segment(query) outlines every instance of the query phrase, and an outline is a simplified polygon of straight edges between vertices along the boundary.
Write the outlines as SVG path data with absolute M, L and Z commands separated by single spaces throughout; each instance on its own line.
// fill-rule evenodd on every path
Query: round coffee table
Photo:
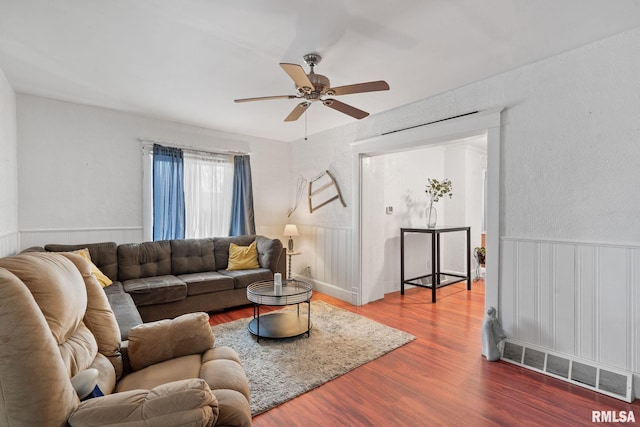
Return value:
M 263 281 L 252 283 L 247 288 L 247 299 L 254 303 L 254 317 L 248 326 L 249 331 L 256 336 L 258 341 L 260 337 L 267 338 L 286 338 L 298 336 L 306 333 L 309 337 L 312 324 L 310 318 L 310 301 L 312 297 L 312 285 L 304 281 L 289 279 L 282 279 L 282 291 L 279 295 L 275 294 L 273 280 Z M 293 305 L 297 305 L 297 312 L 278 312 L 260 315 L 260 305 L 277 306 Z M 300 315 L 300 303 L 307 303 L 308 309 L 306 317 Z

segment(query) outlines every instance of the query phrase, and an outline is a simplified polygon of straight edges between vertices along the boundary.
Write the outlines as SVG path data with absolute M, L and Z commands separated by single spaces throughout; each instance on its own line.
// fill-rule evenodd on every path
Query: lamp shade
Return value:
M 296 225 L 294 224 L 286 224 L 283 234 L 283 235 L 288 236 L 299 236 L 298 230 Z

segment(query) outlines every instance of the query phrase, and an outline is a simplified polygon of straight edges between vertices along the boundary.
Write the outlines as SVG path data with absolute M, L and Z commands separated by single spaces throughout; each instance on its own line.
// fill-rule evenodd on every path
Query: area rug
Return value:
M 217 346 L 228 346 L 234 349 L 239 355 L 248 378 L 251 391 L 251 409 L 253 417 L 342 375 L 415 339 L 413 335 L 381 324 L 351 312 L 333 306 L 321 301 L 312 301 L 311 306 L 311 318 L 313 325 L 310 335 L 276 340 L 261 338 L 259 343 L 247 328 L 251 317 L 213 326 Z M 307 309 L 306 304 L 300 304 L 301 314 L 306 314 Z M 296 310 L 295 306 L 283 308 L 284 311 Z

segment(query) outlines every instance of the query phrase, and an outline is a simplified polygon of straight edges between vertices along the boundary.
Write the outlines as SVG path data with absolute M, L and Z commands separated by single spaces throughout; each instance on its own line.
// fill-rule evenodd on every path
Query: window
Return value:
M 234 164 L 232 155 L 211 153 L 191 150 L 183 150 L 183 161 L 184 215 L 184 238 L 193 238 L 221 236 L 229 236 L 232 208 Z M 143 198 L 144 210 L 143 214 L 144 218 L 143 225 L 144 240 L 149 241 L 154 240 L 154 212 L 153 145 L 143 146 L 144 193 Z
M 225 236 L 229 235 L 231 215 L 233 188 L 233 165 L 232 156 L 224 155 L 209 155 L 199 154 L 193 155 L 186 152 L 184 162 L 185 220 L 185 238 L 191 238 Z

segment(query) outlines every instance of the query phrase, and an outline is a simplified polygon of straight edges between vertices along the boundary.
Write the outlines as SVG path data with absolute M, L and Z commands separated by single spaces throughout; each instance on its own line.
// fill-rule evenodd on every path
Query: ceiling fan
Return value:
M 255 101 L 279 99 L 303 99 L 283 121 L 295 121 L 306 111 L 313 102 L 320 101 L 323 105 L 358 119 L 366 117 L 369 113 L 332 98 L 334 96 L 375 91 L 389 90 L 389 85 L 383 80 L 336 87 L 331 87 L 329 79 L 325 76 L 314 72 L 314 68 L 322 59 L 320 55 L 314 53 L 305 55 L 303 59 L 310 68 L 308 75 L 299 64 L 281 63 L 279 64 L 295 83 L 297 94 L 236 99 L 236 103 Z

